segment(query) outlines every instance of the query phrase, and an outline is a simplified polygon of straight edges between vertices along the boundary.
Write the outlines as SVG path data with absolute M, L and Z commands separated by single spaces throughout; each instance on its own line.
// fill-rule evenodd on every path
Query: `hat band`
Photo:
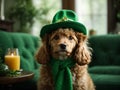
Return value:
M 75 21 L 66 17 L 63 17 L 63 18 L 56 21 L 56 23 L 67 21 Z

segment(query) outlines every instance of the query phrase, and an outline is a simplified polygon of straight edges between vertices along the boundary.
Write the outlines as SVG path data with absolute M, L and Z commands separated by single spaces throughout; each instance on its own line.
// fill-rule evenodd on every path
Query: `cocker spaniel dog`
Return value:
M 91 78 L 90 77 L 87 70 L 87 65 L 90 63 L 91 59 L 91 54 L 89 50 L 90 49 L 87 45 L 87 36 L 79 32 L 74 31 L 72 28 L 60 28 L 46 35 L 42 40 L 43 43 L 36 56 L 37 60 L 41 65 L 40 70 L 40 77 L 38 81 L 38 90 L 58 90 L 62 90 L 64 89 L 58 89 L 59 88 L 61 88 L 61 86 L 63 83 L 64 88 L 67 90 L 95 90 L 94 85 Z M 51 69 L 54 69 L 59 68 L 60 70 L 66 67 L 67 66 L 59 67 L 53 67 L 56 66 L 52 64 L 51 66 L 50 62 L 51 64 L 51 58 L 53 58 L 57 61 L 61 63 L 59 64 L 62 66 L 61 62 L 65 63 L 64 62 L 66 59 L 66 63 L 68 58 L 72 58 L 72 66 L 69 67 L 70 70 L 68 71 L 64 71 L 65 73 L 70 71 L 71 73 L 72 81 L 70 81 L 69 76 L 70 75 L 63 75 L 67 77 L 64 78 L 60 76 L 63 74 L 60 73 L 55 74 L 55 72 Z M 66 88 L 71 85 L 67 83 L 71 83 L 72 85 L 72 89 Z M 54 89 L 57 83 L 59 85 L 56 87 L 57 89 Z M 54 78 L 55 76 L 55 75 L 59 78 Z M 61 84 L 60 82 L 62 81 L 63 82 Z M 60 80 L 55 80 L 58 79 Z M 58 74 L 62 74 L 60 75 Z

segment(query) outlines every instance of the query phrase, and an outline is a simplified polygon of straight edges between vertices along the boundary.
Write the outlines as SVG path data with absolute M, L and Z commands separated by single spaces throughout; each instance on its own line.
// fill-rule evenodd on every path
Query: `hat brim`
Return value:
M 64 21 L 66 22 L 61 22 L 52 24 L 46 25 L 41 29 L 40 36 L 41 38 L 45 36 L 45 34 L 51 33 L 52 32 L 58 29 L 59 28 L 71 28 L 78 32 L 83 33 L 85 36 L 87 33 L 87 31 L 84 25 L 78 22 L 68 21 Z

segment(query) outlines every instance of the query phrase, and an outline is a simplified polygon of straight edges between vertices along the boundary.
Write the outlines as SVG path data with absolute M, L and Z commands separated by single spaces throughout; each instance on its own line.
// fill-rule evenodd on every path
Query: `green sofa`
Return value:
M 96 86 L 96 90 L 120 90 L 120 35 L 102 35 L 98 36 L 94 36 L 90 37 L 88 41 L 89 41 L 90 48 L 91 46 L 93 50 L 92 51 L 92 61 L 89 66 L 89 71 L 92 78 Z
M 13 87 L 14 90 L 36 90 L 36 83 L 38 79 L 39 75 L 39 64 L 36 62 L 35 57 L 34 57 L 37 50 L 39 46 L 39 38 L 31 35 L 30 34 L 20 33 L 15 33 L 0 31 L 0 56 L 2 59 L 4 63 L 4 56 L 7 49 L 8 48 L 18 48 L 19 50 L 20 57 L 21 59 L 20 64 L 21 62 L 21 69 L 23 69 L 25 71 L 32 71 L 34 74 L 34 78 L 31 80 L 19 83 L 14 84 Z

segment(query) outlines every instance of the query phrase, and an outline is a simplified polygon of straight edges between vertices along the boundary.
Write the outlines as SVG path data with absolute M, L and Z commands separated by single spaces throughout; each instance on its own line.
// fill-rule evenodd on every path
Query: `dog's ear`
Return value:
M 43 64 L 47 64 L 49 60 L 49 51 L 48 40 L 48 36 L 46 35 L 47 36 L 43 37 L 42 41 L 42 45 L 38 51 L 36 55 L 36 60 L 37 58 L 38 63 Z
M 74 58 L 79 65 L 82 65 L 89 64 L 91 60 L 91 54 L 87 45 L 87 36 L 86 36 L 81 33 L 76 33 L 76 36 L 78 40 L 78 43 L 76 47 L 75 52 Z

